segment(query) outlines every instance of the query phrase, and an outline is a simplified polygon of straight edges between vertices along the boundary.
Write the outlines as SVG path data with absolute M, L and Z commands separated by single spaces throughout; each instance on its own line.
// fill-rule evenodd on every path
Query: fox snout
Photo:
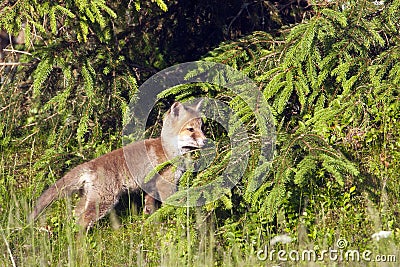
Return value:
M 207 138 L 205 137 L 203 133 L 202 133 L 198 135 L 200 136 L 189 136 L 191 135 L 185 136 L 180 136 L 178 141 L 180 147 L 186 150 L 191 150 L 201 148 L 205 146 L 207 142 Z
M 196 141 L 198 145 L 198 148 L 202 148 L 204 146 L 208 143 L 208 140 L 202 131 L 201 131 L 199 135 L 200 135 L 200 136 L 196 138 Z
M 201 148 L 205 146 L 206 146 L 208 141 L 207 142 L 207 138 L 203 139 L 198 140 L 198 144 L 199 148 Z
M 199 120 L 195 120 L 190 123 L 186 124 L 181 130 L 178 136 L 178 143 L 181 151 L 186 152 L 194 149 L 198 149 L 201 148 L 206 145 L 207 141 L 207 139 L 201 129 L 201 121 Z

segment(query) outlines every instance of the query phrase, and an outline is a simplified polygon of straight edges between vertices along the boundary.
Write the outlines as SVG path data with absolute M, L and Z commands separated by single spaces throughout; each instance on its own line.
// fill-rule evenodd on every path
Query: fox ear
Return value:
M 176 117 L 179 116 L 179 113 L 182 107 L 183 107 L 181 103 L 180 102 L 176 102 L 171 106 L 170 110 L 171 114 Z
M 197 111 L 200 111 L 202 107 L 204 100 L 205 99 L 201 99 L 197 104 L 195 107 L 196 112 Z

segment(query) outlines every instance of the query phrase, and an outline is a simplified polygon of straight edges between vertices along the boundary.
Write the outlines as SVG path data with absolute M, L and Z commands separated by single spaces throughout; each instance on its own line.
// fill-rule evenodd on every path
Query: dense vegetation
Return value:
M 262 262 L 256 253 L 265 248 L 273 237 L 291 238 L 291 243 L 270 245 L 269 250 L 313 249 L 319 253 L 326 248 L 338 248 L 337 240 L 346 239 L 347 249 L 370 250 L 375 255 L 396 255 L 399 261 L 400 221 L 400 100 L 400 1 L 227 1 L 116 1 L 112 2 L 75 0 L 57 1 L 6 0 L 0 3 L 0 28 L 15 36 L 24 31 L 24 44 L 8 46 L 0 63 L 0 148 L 1 152 L 0 201 L 0 263 L 5 266 L 67 265 L 122 266 L 149 265 L 254 266 L 275 263 L 290 266 L 295 263 L 279 261 L 277 255 Z M 237 184 L 217 201 L 198 208 L 181 208 L 165 205 L 149 218 L 140 214 L 141 196 L 137 196 L 136 206 L 122 200 L 122 228 L 111 230 L 111 219 L 104 219 L 86 236 L 76 236 L 77 229 L 70 215 L 70 201 L 57 201 L 35 225 L 28 224 L 27 217 L 34 201 L 44 189 L 73 167 L 121 146 L 123 122 L 130 101 L 135 101 L 139 86 L 152 75 L 169 66 L 191 60 L 200 60 L 225 64 L 237 69 L 255 81 L 268 103 L 276 126 L 276 150 L 272 161 L 258 165 L 257 138 L 263 130 L 252 111 L 229 89 L 207 84 L 173 88 L 160 94 L 160 108 L 162 112 L 175 100 L 184 100 L 202 96 L 225 102 L 235 110 L 249 133 L 252 152 L 246 173 Z M 221 150 L 212 166 L 196 175 L 186 174 L 180 186 L 209 182 L 225 165 L 229 151 L 224 132 L 209 120 L 204 129 Z M 392 231 L 389 237 L 376 241 L 370 237 L 381 230 Z M 150 122 L 160 121 L 159 112 L 153 112 Z M 322 264 L 338 264 L 326 257 Z M 254 187 L 255 179 L 263 182 Z

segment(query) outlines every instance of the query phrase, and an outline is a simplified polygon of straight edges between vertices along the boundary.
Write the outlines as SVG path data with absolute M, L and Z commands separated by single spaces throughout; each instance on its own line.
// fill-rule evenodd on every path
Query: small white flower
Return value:
M 275 245 L 275 244 L 281 242 L 279 243 L 286 244 L 291 242 L 294 240 L 291 237 L 285 234 L 283 235 L 281 235 L 273 237 L 270 241 L 270 245 L 272 246 Z
M 378 241 L 383 238 L 387 238 L 391 235 L 392 231 L 380 231 L 376 233 L 375 232 L 372 236 L 372 239 L 376 239 L 374 240 Z
M 377 7 L 378 6 L 384 5 L 384 1 L 373 1 L 373 5 L 374 3 Z

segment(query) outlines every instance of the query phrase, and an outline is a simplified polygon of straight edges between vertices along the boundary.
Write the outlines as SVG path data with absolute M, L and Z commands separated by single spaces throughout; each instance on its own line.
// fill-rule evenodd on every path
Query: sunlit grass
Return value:
M 324 249 L 338 250 L 337 245 L 324 248 L 306 237 L 302 239 L 299 235 L 292 235 L 293 242 L 286 244 L 278 243 L 270 247 L 266 237 L 260 238 L 265 241 L 247 243 L 255 238 L 248 236 L 244 231 L 241 238 L 249 240 L 238 240 L 229 245 L 221 243 L 217 232 L 222 229 L 215 229 L 215 224 L 205 222 L 197 210 L 189 209 L 197 219 L 197 224 L 190 225 L 172 220 L 161 221 L 154 217 L 148 219 L 139 214 L 124 215 L 121 219 L 121 227 L 114 231 L 109 220 L 105 218 L 86 234 L 80 235 L 73 217 L 68 214 L 71 210 L 67 201 L 63 201 L 58 207 L 51 208 L 35 224 L 27 223 L 27 215 L 29 211 L 28 199 L 22 195 L 17 198 L 9 195 L 10 200 L 3 208 L 0 231 L 1 239 L 0 246 L 2 253 L 0 259 L 0 266 L 271 266 L 275 264 L 279 266 L 332 266 L 398 266 L 395 262 L 387 263 L 346 260 L 331 260 L 327 254 L 324 259 L 292 261 L 290 251 L 297 251 L 300 255 L 305 250 L 311 250 L 320 251 Z M 400 234 L 394 232 L 391 237 L 376 241 L 371 240 L 367 247 L 363 248 L 354 247 L 349 239 L 348 249 L 359 249 L 360 253 L 367 249 L 372 251 L 371 258 L 379 254 L 384 256 L 395 255 L 398 264 L 400 255 L 394 239 Z M 289 254 L 283 255 L 278 254 L 278 250 L 284 250 Z M 256 254 L 260 250 L 266 250 L 267 254 Z M 187 239 L 187 228 L 192 239 Z

